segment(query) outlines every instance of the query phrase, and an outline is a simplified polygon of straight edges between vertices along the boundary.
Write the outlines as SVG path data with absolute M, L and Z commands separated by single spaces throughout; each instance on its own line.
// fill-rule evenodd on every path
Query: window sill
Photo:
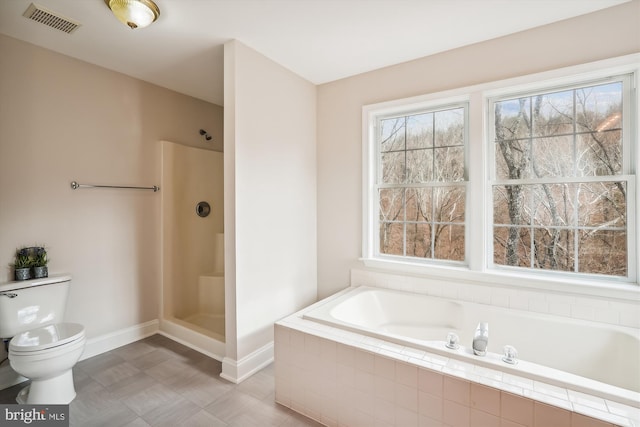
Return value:
M 360 258 L 366 267 L 374 269 L 384 273 L 400 274 L 441 280 L 456 281 L 467 284 L 474 284 L 493 287 L 540 291 L 547 291 L 578 296 L 604 297 L 628 301 L 640 301 L 640 286 L 636 283 L 608 280 L 588 280 L 581 278 L 567 278 L 548 275 L 542 276 L 505 270 L 492 270 L 476 271 L 463 266 L 430 265 L 376 258 Z

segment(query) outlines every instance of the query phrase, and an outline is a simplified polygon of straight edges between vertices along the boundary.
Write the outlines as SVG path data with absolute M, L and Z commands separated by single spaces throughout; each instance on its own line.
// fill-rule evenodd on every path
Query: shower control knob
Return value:
M 205 201 L 200 201 L 196 206 L 196 212 L 199 217 L 206 217 L 210 214 L 211 210 L 209 203 Z
M 450 349 L 454 349 L 454 350 L 459 348 L 459 338 L 457 334 L 452 332 L 449 332 L 447 336 L 447 340 L 445 346 Z

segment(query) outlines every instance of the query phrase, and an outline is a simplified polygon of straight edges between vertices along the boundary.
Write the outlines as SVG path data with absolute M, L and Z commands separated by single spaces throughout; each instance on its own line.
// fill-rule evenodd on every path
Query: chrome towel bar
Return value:
M 121 186 L 103 185 L 81 184 L 77 183 L 76 181 L 72 181 L 70 185 L 72 189 L 85 188 L 105 188 L 128 189 L 149 190 L 153 190 L 155 193 L 161 189 L 157 186 L 148 187 L 130 186 Z

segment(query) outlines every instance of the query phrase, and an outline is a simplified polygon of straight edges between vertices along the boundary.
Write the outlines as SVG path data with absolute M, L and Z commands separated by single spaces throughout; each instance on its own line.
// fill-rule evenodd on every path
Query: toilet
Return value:
M 12 368 L 17 373 L 31 380 L 31 384 L 20 391 L 16 399 L 20 404 L 69 404 L 76 396 L 73 380 L 72 369 L 82 354 L 86 342 L 84 326 L 76 323 L 66 323 L 62 321 L 71 278 L 68 274 L 46 278 L 0 284 L 0 338 L 9 339 L 8 357 Z

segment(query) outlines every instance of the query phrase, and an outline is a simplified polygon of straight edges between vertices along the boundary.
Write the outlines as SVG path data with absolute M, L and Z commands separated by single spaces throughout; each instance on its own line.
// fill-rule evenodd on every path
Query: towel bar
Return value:
M 151 190 L 155 192 L 159 191 L 161 189 L 157 186 L 148 187 L 130 186 L 122 186 L 102 185 L 84 184 L 80 184 L 73 180 L 70 185 L 72 189 L 85 188 L 107 188 L 128 189 Z

